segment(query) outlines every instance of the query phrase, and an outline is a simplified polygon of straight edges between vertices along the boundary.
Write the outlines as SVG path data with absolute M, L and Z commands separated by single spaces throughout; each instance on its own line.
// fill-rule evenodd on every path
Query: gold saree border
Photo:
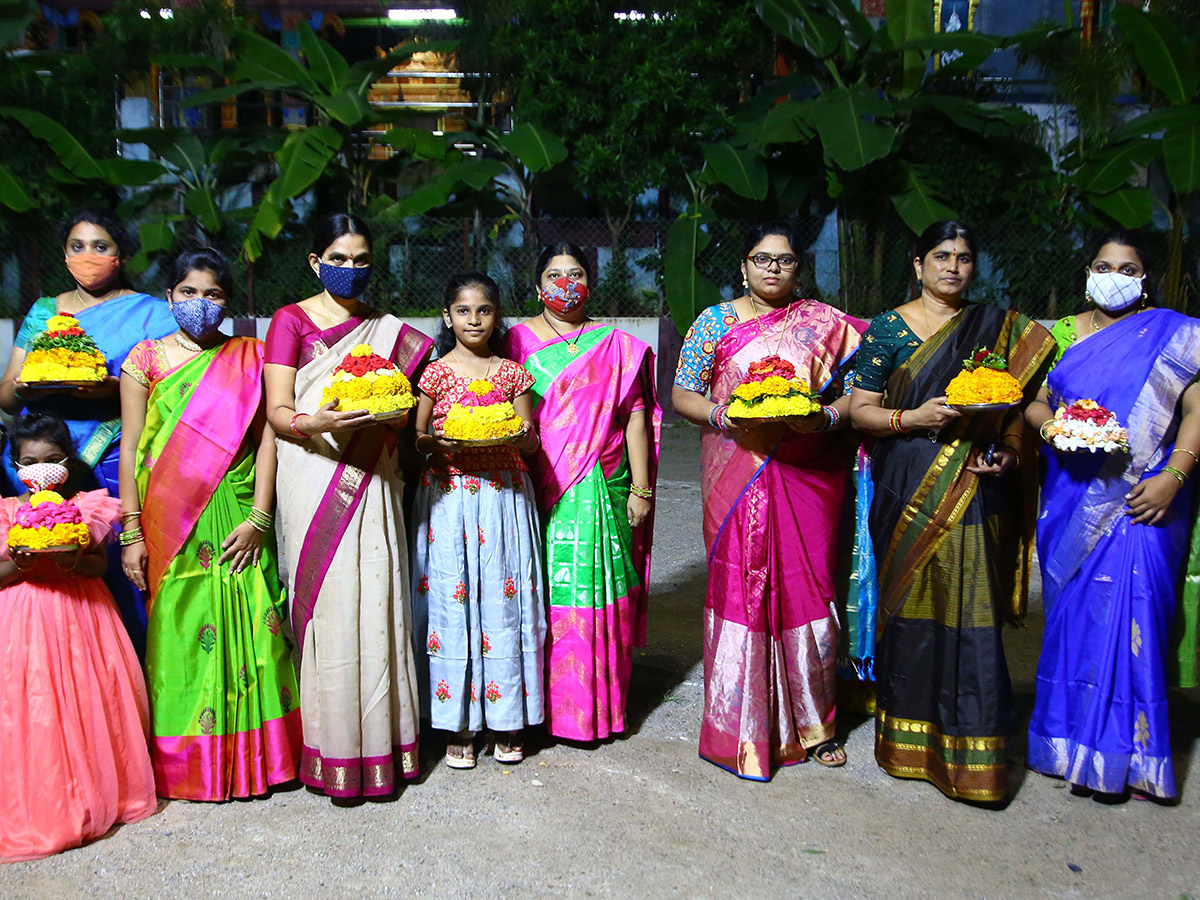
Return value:
M 900 718 L 879 709 L 876 714 L 876 759 L 881 768 L 893 777 L 928 781 L 949 797 L 983 803 L 1002 802 L 1009 794 L 1008 762 L 1006 754 L 1007 739 L 1002 736 L 952 736 L 943 734 L 930 722 Z

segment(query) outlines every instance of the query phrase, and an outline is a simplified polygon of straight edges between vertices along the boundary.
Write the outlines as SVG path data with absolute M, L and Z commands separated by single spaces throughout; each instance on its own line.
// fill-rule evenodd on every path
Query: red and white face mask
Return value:
M 589 290 L 587 285 L 565 276 L 552 281 L 549 287 L 541 289 L 539 293 L 541 301 L 545 306 L 557 315 L 563 315 L 583 305 L 589 295 Z
M 22 483 L 34 491 L 53 490 L 66 483 L 70 474 L 65 459 L 59 462 L 36 463 L 23 466 L 17 463 L 18 476 Z

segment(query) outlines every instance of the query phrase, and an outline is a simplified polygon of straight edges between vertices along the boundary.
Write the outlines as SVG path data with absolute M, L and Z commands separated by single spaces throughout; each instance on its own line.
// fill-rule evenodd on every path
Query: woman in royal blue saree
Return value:
M 1128 434 L 1129 452 L 1067 453 L 1045 446 L 1046 471 L 1037 536 L 1046 620 L 1026 762 L 1032 769 L 1102 793 L 1121 794 L 1128 790 L 1165 799 L 1176 795 L 1169 743 L 1166 689 L 1167 665 L 1182 559 L 1186 547 L 1192 497 L 1189 478 L 1200 452 L 1200 388 L 1194 384 L 1200 364 L 1200 321 L 1170 310 L 1146 308 L 1144 256 L 1130 235 L 1110 235 L 1102 240 L 1089 268 L 1088 295 L 1096 308 L 1059 322 L 1054 331 L 1062 354 L 1026 417 L 1030 425 L 1041 429 L 1058 407 L 1089 398 L 1114 413 Z
M 14 416 L 26 410 L 58 417 L 66 421 L 80 458 L 95 474 L 97 486 L 115 497 L 119 492 L 120 406 L 118 396 L 119 373 L 126 356 L 140 341 L 161 338 L 178 330 L 167 301 L 130 289 L 122 273 L 122 263 L 137 249 L 119 219 L 108 210 L 84 208 L 66 220 L 61 229 L 65 264 L 74 286 L 60 294 L 41 297 L 31 306 L 16 336 L 9 362 L 0 384 L 0 408 Z M 73 316 L 105 356 L 109 375 L 102 382 L 84 387 L 34 388 L 19 381 L 26 354 L 35 336 L 46 329 L 49 318 L 59 314 Z M 146 609 L 122 571 L 119 547 L 113 543 L 104 581 L 112 592 L 139 658 L 145 655 Z M 5 456 L 5 493 L 14 493 L 18 483 L 10 462 Z

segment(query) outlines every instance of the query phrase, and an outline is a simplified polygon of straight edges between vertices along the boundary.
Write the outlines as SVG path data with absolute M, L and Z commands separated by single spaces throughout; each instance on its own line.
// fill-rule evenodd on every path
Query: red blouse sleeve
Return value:
M 301 338 L 301 322 L 296 310 L 289 306 L 285 306 L 276 312 L 271 321 L 265 342 L 264 362 L 297 368 L 300 356 Z
M 506 361 L 507 376 L 512 388 L 511 398 L 514 399 L 532 388 L 535 382 L 533 376 L 519 363 Z
M 418 381 L 417 387 L 436 402 L 442 397 L 444 377 L 444 367 L 436 359 L 426 367 Z

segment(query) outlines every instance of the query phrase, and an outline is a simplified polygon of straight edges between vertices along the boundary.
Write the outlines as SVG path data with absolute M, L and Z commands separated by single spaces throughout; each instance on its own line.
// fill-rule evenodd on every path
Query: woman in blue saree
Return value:
M 74 280 L 73 288 L 55 296 L 40 297 L 31 307 L 20 328 L 0 388 L 0 407 L 12 416 L 27 410 L 59 417 L 67 423 L 81 459 L 94 471 L 98 485 L 118 496 L 120 417 L 118 386 L 120 368 L 127 354 L 139 341 L 165 337 L 178 329 L 167 302 L 127 287 L 120 265 L 135 249 L 119 219 L 111 211 L 84 208 L 65 222 L 61 230 L 66 267 Z M 49 318 L 60 313 L 75 317 L 105 355 L 109 376 L 94 386 L 54 389 L 34 388 L 18 381 L 32 338 L 45 329 Z M 144 656 L 146 610 L 121 570 L 119 546 L 110 547 L 110 559 L 105 581 L 113 594 L 139 657 Z M 5 494 L 12 494 L 17 481 L 9 460 L 5 457 Z
M 1046 473 L 1037 536 L 1046 620 L 1027 755 L 1029 768 L 1104 794 L 1138 793 L 1168 800 L 1176 795 L 1168 732 L 1167 671 L 1177 591 L 1190 520 L 1192 493 L 1189 477 L 1200 454 L 1200 386 L 1194 384 L 1200 364 L 1200 321 L 1170 310 L 1147 307 L 1143 285 L 1148 265 L 1133 236 L 1114 232 L 1101 239 L 1088 269 L 1088 296 L 1095 308 L 1059 322 L 1054 331 L 1062 355 L 1026 415 L 1029 425 L 1041 429 L 1059 406 L 1090 398 L 1114 413 L 1128 434 L 1129 452 L 1067 453 L 1045 446 Z

